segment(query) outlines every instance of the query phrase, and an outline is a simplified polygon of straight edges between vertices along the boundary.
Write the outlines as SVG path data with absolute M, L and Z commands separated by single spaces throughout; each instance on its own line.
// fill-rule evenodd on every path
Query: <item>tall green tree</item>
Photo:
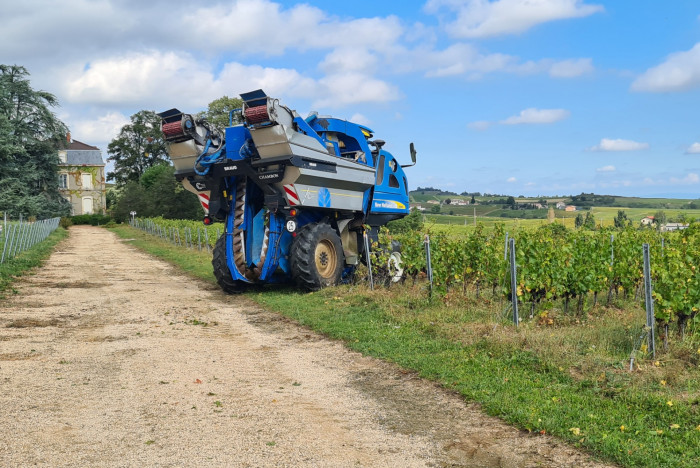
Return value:
M 166 144 L 160 126 L 161 120 L 154 111 L 142 110 L 130 117 L 131 122 L 122 127 L 118 136 L 108 144 L 108 161 L 114 161 L 114 171 L 107 174 L 107 180 L 114 180 L 119 187 L 130 181 L 138 182 L 140 178 L 148 168 L 169 161 Z
M 654 223 L 657 230 L 660 230 L 662 226 L 666 224 L 667 222 L 667 218 L 666 213 L 662 210 L 658 210 L 660 211 L 655 212 L 653 216 L 654 216 Z
M 65 146 L 67 130 L 66 125 L 57 118 L 51 109 L 58 106 L 58 99 L 50 93 L 32 88 L 29 78 L 29 73 L 25 67 L 16 65 L 0 65 L 0 211 L 7 211 L 12 217 L 21 215 L 43 217 L 66 215 L 70 212 L 70 204 L 61 197 L 58 188 L 58 149 Z
M 628 218 L 625 211 L 623 210 L 618 210 L 617 216 L 614 219 L 614 224 L 616 228 L 622 229 L 630 225 L 632 223 L 631 222 Z
M 166 163 L 161 163 L 147 169 L 138 182 L 130 181 L 121 188 L 112 213 L 115 219 L 119 221 L 128 221 L 130 211 L 136 211 L 139 217 L 150 217 L 161 216 L 167 219 L 192 219 L 197 220 L 202 219 L 204 213 L 196 195 L 184 189 L 174 176 L 174 167 Z
M 595 230 L 596 228 L 595 219 L 593 214 L 589 211 L 588 211 L 583 222 L 583 227 L 586 229 L 591 230 Z
M 242 107 L 242 100 L 237 98 L 231 98 L 227 96 L 224 96 L 209 103 L 207 110 L 198 114 L 198 116 L 204 118 L 215 127 L 221 130 L 229 126 L 230 119 L 229 115 L 232 110 Z

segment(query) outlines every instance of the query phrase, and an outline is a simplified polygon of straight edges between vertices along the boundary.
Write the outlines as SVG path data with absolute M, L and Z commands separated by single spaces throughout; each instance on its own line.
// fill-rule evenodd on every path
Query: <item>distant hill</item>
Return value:
M 582 208 L 602 207 L 637 208 L 660 209 L 700 209 L 700 199 L 645 198 L 637 197 L 628 197 L 613 195 L 605 195 L 590 193 L 582 193 L 577 195 L 532 197 L 513 196 L 518 203 L 529 203 L 544 200 L 548 203 L 555 203 L 559 201 Z M 510 195 L 484 194 L 478 192 L 470 193 L 464 192 L 460 194 L 431 187 L 421 187 L 410 192 L 411 201 L 415 203 L 424 203 L 430 200 L 435 200 L 443 202 L 447 199 L 462 199 L 471 200 L 473 195 L 477 203 L 497 203 L 508 198 Z

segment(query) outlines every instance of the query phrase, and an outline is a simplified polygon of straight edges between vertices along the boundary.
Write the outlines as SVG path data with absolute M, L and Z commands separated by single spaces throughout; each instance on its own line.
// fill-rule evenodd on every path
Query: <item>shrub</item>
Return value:
M 71 218 L 72 224 L 79 225 L 91 225 L 95 226 L 104 225 L 114 221 L 110 216 L 98 214 L 87 214 L 85 215 L 76 215 Z

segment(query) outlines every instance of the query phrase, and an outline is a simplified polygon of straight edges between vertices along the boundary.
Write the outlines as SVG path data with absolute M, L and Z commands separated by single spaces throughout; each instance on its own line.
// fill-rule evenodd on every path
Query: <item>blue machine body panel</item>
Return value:
M 221 219 L 225 216 L 226 262 L 233 280 L 249 283 L 281 282 L 291 279 L 289 255 L 296 234 L 308 224 L 325 221 L 339 231 L 351 221 L 355 222 L 354 232 L 369 219 L 379 225 L 410 213 L 407 181 L 404 171 L 393 156 L 382 148 L 384 141 L 372 140 L 374 132 L 368 127 L 340 119 L 313 114 L 305 119 L 271 99 L 261 89 L 240 95 L 244 103 L 243 109 L 230 112 L 231 123 L 235 113 L 240 112 L 246 122 L 227 127 L 224 131 L 224 138 L 217 143 L 214 130 L 204 125 L 206 132 L 194 133 L 192 118 L 175 109 L 161 113 L 164 133 L 172 144 L 195 140 L 199 153 L 190 176 L 183 162 L 180 170 L 191 183 L 201 186 L 217 197 L 213 217 Z M 318 205 L 313 209 L 308 202 L 291 212 L 293 201 L 285 198 L 283 187 L 297 179 L 287 179 L 289 165 L 297 171 L 316 166 L 323 166 L 325 173 L 308 175 L 304 182 L 296 182 L 304 186 L 305 194 Z M 334 179 L 324 174 L 335 174 L 337 166 L 340 175 L 359 173 L 358 180 L 365 177 L 353 194 L 352 186 L 338 176 Z M 339 204 L 336 197 L 356 197 L 363 196 L 361 213 L 357 204 Z M 263 154 L 262 148 L 275 147 L 293 148 L 293 142 L 297 149 L 282 150 L 281 154 Z M 294 233 L 288 232 L 285 226 L 289 216 L 293 216 L 297 227 Z M 371 173 L 364 167 L 358 171 L 354 163 L 374 169 L 375 185 L 365 189 L 371 182 Z M 256 149 L 252 131 L 257 136 L 268 135 Z M 290 146 L 280 142 L 280 138 L 289 138 Z M 243 251 L 235 252 L 233 245 L 240 245 Z M 243 222 L 234 228 L 236 217 Z M 328 155 L 338 157 L 338 165 Z M 241 240 L 234 243 L 234 232 Z M 242 162 L 224 164 L 225 160 Z M 347 263 L 347 271 L 355 267 Z M 183 161 L 191 156 L 179 156 Z M 285 150 L 296 154 L 284 154 Z

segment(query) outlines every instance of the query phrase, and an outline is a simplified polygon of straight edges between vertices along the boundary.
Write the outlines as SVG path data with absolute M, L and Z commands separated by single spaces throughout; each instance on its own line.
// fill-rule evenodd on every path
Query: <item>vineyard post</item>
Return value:
M 432 297 L 433 285 L 433 274 L 431 260 L 430 240 L 429 235 L 426 234 L 424 240 L 424 244 L 426 255 L 426 272 L 428 277 L 429 283 L 429 291 L 430 297 Z
M 22 229 L 23 225 L 21 219 L 20 222 L 18 226 L 16 226 L 16 231 L 15 229 L 14 236 L 13 249 L 11 255 L 13 259 L 18 253 L 18 249 L 19 243 L 21 240 L 22 233 L 23 231 Z
M 662 236 L 661 241 L 661 256 L 663 259 L 664 255 L 664 239 Z
M 179 227 L 177 229 L 177 241 L 179 246 L 181 247 L 182 245 L 180 234 Z
M 2 255 L 0 258 L 0 264 L 4 263 L 5 255 L 7 250 L 8 242 L 7 240 L 9 235 L 10 234 L 6 232 L 7 227 L 4 228 L 5 240 L 4 242 Z
M 513 311 L 513 319 L 515 326 L 519 325 L 518 307 L 517 286 L 517 270 L 515 250 L 515 239 L 511 238 L 510 241 L 510 265 L 511 287 L 511 296 Z
M 199 226 L 197 227 L 198 237 L 198 248 L 200 252 L 201 250 L 201 235 Z
M 370 285 L 370 289 L 373 290 L 374 288 L 371 259 L 370 252 L 370 246 L 368 236 L 366 230 L 363 233 L 364 248 L 365 252 L 365 257 L 368 269 L 368 277 Z
M 644 268 L 644 278 L 645 300 L 646 313 L 647 317 L 648 339 L 648 349 L 652 352 L 652 356 L 655 360 L 655 345 L 654 322 L 655 322 L 652 292 L 652 287 L 650 270 L 650 266 L 649 243 L 643 244 Z
M 505 235 L 504 254 L 504 261 L 507 261 L 508 257 L 508 246 L 509 234 L 507 231 Z
M 13 258 L 17 256 L 20 252 L 19 248 L 22 238 L 23 232 L 23 224 L 21 220 L 20 221 L 18 228 L 18 233 L 15 233 L 15 238 L 14 247 L 12 252 L 12 256 Z
M 205 226 L 204 230 L 205 238 L 205 243 L 207 251 L 208 253 L 210 250 L 208 233 L 208 230 Z
M 611 236 L 610 240 L 611 246 L 611 257 L 610 266 L 613 266 L 614 262 L 614 236 L 612 233 Z
M 4 215 L 4 220 L 3 233 L 6 241 L 8 236 L 7 229 L 7 213 L 5 210 Z

